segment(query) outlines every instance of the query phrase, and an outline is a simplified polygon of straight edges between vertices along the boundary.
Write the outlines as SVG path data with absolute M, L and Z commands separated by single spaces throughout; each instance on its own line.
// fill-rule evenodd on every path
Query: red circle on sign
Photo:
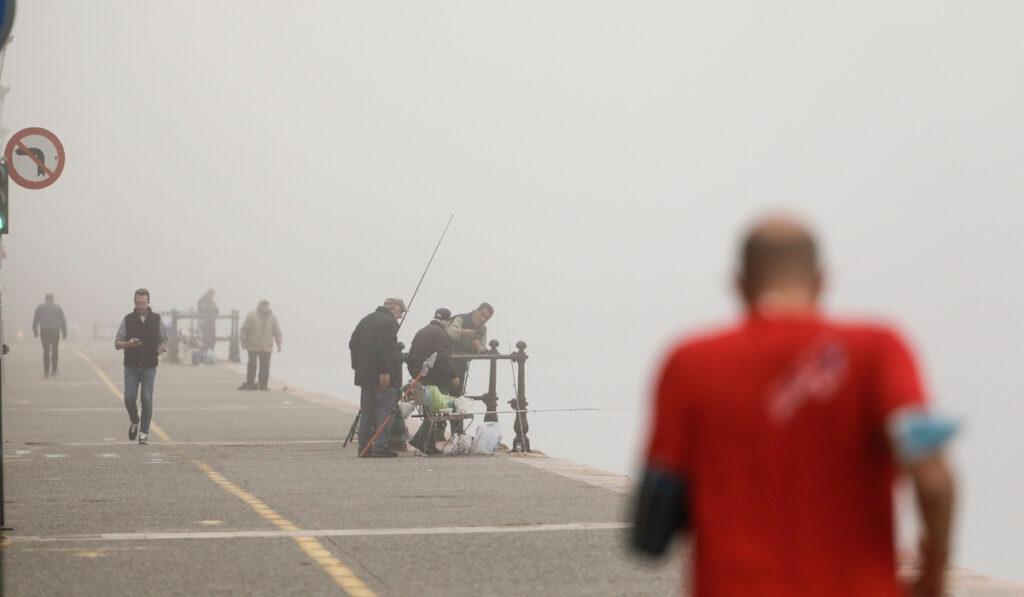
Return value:
M 53 133 L 46 129 L 38 127 L 29 127 L 18 132 L 12 136 L 5 149 L 4 156 L 8 166 L 9 177 L 22 187 L 30 189 L 41 189 L 53 184 L 63 171 L 65 159 L 64 149 L 60 141 Z M 35 155 L 24 146 L 23 139 L 31 135 L 39 135 L 45 138 L 53 144 L 57 153 L 57 167 L 51 170 L 44 163 L 40 163 Z M 19 149 L 35 163 L 37 167 L 45 172 L 47 176 L 41 180 L 35 181 L 26 178 L 13 167 L 14 150 Z

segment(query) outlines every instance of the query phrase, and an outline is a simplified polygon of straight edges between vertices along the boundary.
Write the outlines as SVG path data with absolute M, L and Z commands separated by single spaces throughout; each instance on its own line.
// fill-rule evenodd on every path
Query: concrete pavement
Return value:
M 351 405 L 283 390 L 236 392 L 240 374 L 225 367 L 162 364 L 158 370 L 151 444 L 145 447 L 127 440 L 128 418 L 121 403 L 122 367 L 111 342 L 61 345 L 61 375 L 44 380 L 36 344 L 19 345 L 5 360 L 7 382 L 3 396 L 5 511 L 8 527 L 0 554 L 3 595 L 561 595 L 662 595 L 678 593 L 682 585 L 679 554 L 654 567 L 631 559 L 623 548 L 629 480 L 539 456 L 403 457 L 391 459 L 356 459 L 354 446 L 340 447 L 353 417 Z

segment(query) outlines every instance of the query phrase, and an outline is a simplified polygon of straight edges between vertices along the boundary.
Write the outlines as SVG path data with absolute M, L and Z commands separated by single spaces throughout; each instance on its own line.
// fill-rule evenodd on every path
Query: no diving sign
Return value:
M 5 148 L 4 157 L 8 165 L 10 178 L 23 187 L 30 189 L 41 189 L 53 184 L 63 171 L 65 159 L 64 149 L 58 138 L 50 131 L 37 127 L 31 127 L 22 130 L 13 135 Z

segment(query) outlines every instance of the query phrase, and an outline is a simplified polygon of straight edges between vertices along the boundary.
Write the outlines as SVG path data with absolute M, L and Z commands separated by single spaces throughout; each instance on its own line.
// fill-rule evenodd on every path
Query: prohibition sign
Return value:
M 9 171 L 9 177 L 22 187 L 30 189 L 41 189 L 53 184 L 63 171 L 65 159 L 64 149 L 58 138 L 51 131 L 38 127 L 29 127 L 14 134 L 5 148 L 4 155 Z

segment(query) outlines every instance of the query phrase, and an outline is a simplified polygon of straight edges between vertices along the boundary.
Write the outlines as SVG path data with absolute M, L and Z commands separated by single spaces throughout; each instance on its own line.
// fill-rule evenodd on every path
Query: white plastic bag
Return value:
M 478 426 L 475 434 L 470 446 L 470 453 L 475 454 L 494 454 L 502 440 L 502 434 L 498 423 L 494 422 L 485 422 Z
M 455 399 L 454 407 L 454 411 L 458 413 L 467 413 L 471 410 L 474 400 L 469 398 L 463 397 L 459 397 Z
M 415 410 L 416 406 L 413 402 L 407 402 L 399 402 L 398 407 L 400 414 L 403 419 L 407 419 L 412 413 Z
M 464 434 L 460 434 L 451 442 L 450 446 L 445 449 L 445 454 L 450 455 L 459 455 L 468 454 L 470 450 L 470 439 Z

